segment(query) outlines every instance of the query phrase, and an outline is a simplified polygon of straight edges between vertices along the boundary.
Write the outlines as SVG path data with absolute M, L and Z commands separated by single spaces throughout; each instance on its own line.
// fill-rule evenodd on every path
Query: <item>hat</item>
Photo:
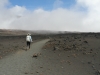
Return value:
M 31 35 L 29 32 L 27 35 Z

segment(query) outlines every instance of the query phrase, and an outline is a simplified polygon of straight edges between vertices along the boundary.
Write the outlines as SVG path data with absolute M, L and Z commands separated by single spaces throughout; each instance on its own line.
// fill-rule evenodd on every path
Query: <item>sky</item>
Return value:
M 19 0 L 10 0 L 11 4 L 14 5 L 24 6 L 28 9 L 33 10 L 38 8 L 42 8 L 46 10 L 50 10 L 55 9 L 53 8 L 59 6 L 63 7 L 68 8 L 73 4 L 75 3 L 75 0 L 20 0 L 20 3 Z M 55 3 L 56 5 L 54 5 Z M 65 2 L 65 3 L 64 4 L 64 2 Z M 58 4 L 59 5 L 57 5 L 57 4 Z
M 0 29 L 13 29 L 30 30 L 43 30 L 60 31 L 72 31 L 89 32 L 100 32 L 100 0 L 0 0 Z

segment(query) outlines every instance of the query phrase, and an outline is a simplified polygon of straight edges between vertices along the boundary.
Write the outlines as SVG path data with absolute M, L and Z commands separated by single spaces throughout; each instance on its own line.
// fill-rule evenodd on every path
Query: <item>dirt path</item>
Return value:
M 11 55 L 10 55 L 4 59 L 1 59 L 0 62 L 0 75 L 26 75 L 24 74 L 30 75 L 34 74 L 33 68 L 34 69 L 35 68 L 36 70 L 37 65 L 33 66 L 32 64 L 36 64 L 37 63 L 33 63 L 37 60 L 33 58 L 32 57 L 33 54 L 38 52 L 39 53 L 40 52 L 42 47 L 48 40 L 47 38 L 46 40 L 44 40 L 37 42 L 33 44 L 30 50 L 26 51 L 20 51 L 15 54 Z

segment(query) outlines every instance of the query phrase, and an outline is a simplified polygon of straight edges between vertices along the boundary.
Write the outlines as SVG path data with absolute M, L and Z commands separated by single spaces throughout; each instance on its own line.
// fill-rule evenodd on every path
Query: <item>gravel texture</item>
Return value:
M 39 53 L 39 52 L 44 44 L 49 40 L 47 39 L 48 40 L 44 40 L 34 43 L 31 47 L 31 49 L 26 51 L 22 50 L 17 52 L 14 54 L 6 56 L 5 58 L 0 60 L 0 75 L 23 75 L 27 74 L 30 75 L 34 74 L 34 71 L 32 71 L 33 66 L 32 65 L 34 62 L 35 61 L 37 60 L 32 57 L 34 53 Z M 34 68 L 38 66 L 34 64 Z

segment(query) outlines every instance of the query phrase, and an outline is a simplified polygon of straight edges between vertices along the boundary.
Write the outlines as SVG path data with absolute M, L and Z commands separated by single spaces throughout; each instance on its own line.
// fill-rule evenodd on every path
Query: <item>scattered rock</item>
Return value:
M 71 47 L 67 46 L 66 50 L 71 50 Z
M 36 73 L 39 73 L 37 70 Z
M 61 68 L 63 68 L 62 66 Z
M 2 59 L 2 56 L 0 56 L 0 59 Z
M 36 52 L 34 55 L 33 53 L 33 57 L 38 57 L 38 54 Z
M 75 59 L 77 56 L 77 54 L 72 54 L 72 56 L 74 56 Z
M 66 62 L 64 61 L 66 60 L 63 60 L 59 62 L 63 63 Z
M 70 64 L 72 63 L 70 61 L 66 61 Z
M 54 47 L 54 50 L 56 50 L 56 47 Z
M 42 66 L 39 68 L 44 68 Z
M 94 64 L 93 66 L 92 64 L 92 68 L 95 68 Z
M 84 43 L 89 43 L 86 41 L 84 41 Z
M 88 64 L 91 64 L 91 62 L 88 62 Z
M 100 75 L 100 70 L 97 70 L 95 73 L 95 75 Z
M 100 74 L 100 70 L 98 70 L 98 74 Z
M 38 53 L 38 55 L 41 55 L 41 53 Z
M 71 57 L 69 55 L 66 57 Z
M 25 72 L 25 74 L 28 74 L 28 72 Z
M 54 50 L 58 50 L 59 48 L 58 47 L 54 47 Z
M 74 37 L 74 39 L 77 39 L 77 37 Z
M 91 48 L 90 51 L 93 51 Z

